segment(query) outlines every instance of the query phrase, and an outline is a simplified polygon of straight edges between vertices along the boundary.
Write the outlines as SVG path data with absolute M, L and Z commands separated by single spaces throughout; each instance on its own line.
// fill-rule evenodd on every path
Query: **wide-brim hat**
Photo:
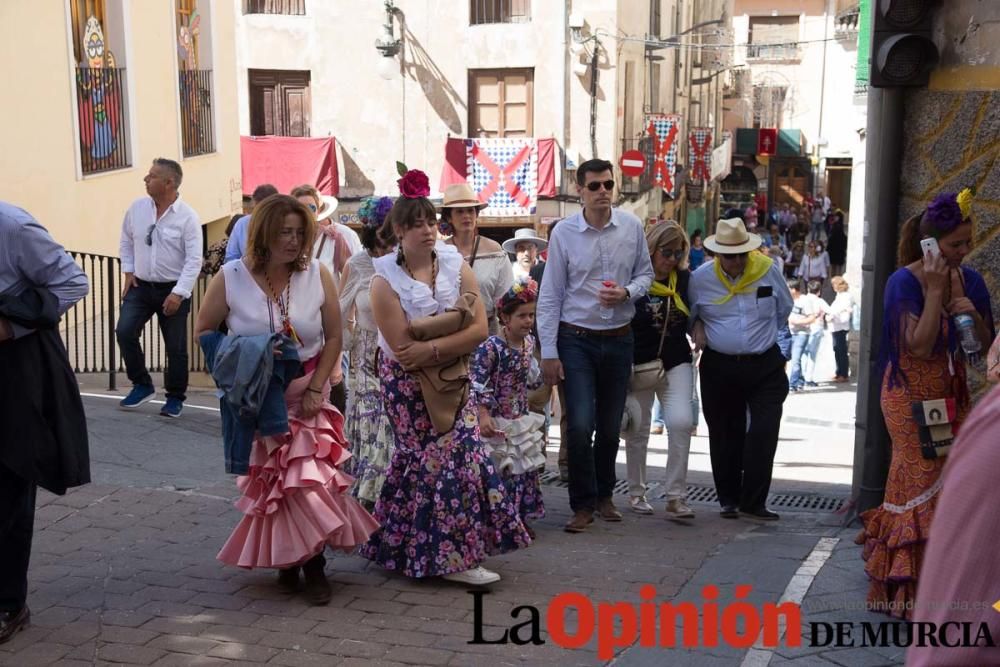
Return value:
M 620 431 L 620 435 L 625 438 L 638 433 L 642 421 L 641 408 L 639 402 L 631 393 L 627 395 L 623 411 Z
M 748 232 L 744 222 L 738 218 L 725 218 L 718 221 L 716 228 L 716 233 L 704 239 L 703 245 L 715 254 L 742 254 L 759 248 L 762 244 L 761 236 Z
M 321 204 L 320 209 L 316 214 L 317 221 L 322 221 L 332 216 L 340 203 L 336 197 L 329 195 L 321 195 Z
M 522 228 L 515 231 L 513 238 L 505 240 L 502 244 L 503 250 L 510 254 L 515 254 L 517 244 L 524 242 L 530 242 L 534 244 L 540 253 L 547 248 L 547 241 L 535 235 L 534 230 L 530 228 Z
M 446 187 L 443 194 L 443 200 L 439 208 L 460 208 L 473 207 L 480 210 L 486 208 L 487 204 L 480 201 L 474 190 L 465 182 L 451 184 Z

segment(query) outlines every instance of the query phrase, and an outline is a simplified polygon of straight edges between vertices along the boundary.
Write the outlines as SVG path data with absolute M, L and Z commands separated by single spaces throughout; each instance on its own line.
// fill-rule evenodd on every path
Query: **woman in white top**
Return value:
M 372 310 L 379 331 L 381 392 L 395 433 L 395 449 L 374 513 L 381 526 L 360 554 L 388 569 L 413 577 L 437 576 L 474 586 L 497 582 L 500 576 L 480 566 L 489 555 L 511 551 L 530 544 L 530 538 L 480 438 L 476 408 L 468 397 L 459 407 L 450 431 L 435 430 L 418 377 L 412 372 L 471 354 L 487 336 L 485 310 L 480 299 L 476 299 L 473 320 L 466 329 L 428 341 L 416 341 L 410 336 L 409 321 L 442 313 L 456 304 L 462 294 L 480 291 L 473 271 L 453 247 L 436 241 L 436 217 L 425 175 L 412 170 L 399 182 L 403 195 L 395 203 L 387 221 L 398 241 L 397 252 L 374 260 L 376 276 L 371 283 Z
M 832 334 L 836 368 L 834 382 L 841 383 L 849 381 L 849 361 L 847 336 L 850 330 L 854 309 L 854 300 L 849 291 L 849 286 L 846 280 L 840 276 L 836 276 L 831 279 L 831 283 L 836 295 L 826 314 L 826 320 Z
M 216 331 L 224 319 L 232 336 L 282 333 L 296 343 L 305 374 L 289 383 L 285 395 L 290 432 L 280 436 L 256 436 L 251 450 L 249 474 L 237 479 L 243 495 L 236 505 L 245 514 L 218 555 L 219 560 L 235 566 L 280 568 L 279 583 L 289 589 L 298 589 L 300 566 L 305 575 L 307 596 L 315 604 L 326 604 L 332 594 L 324 573 L 326 544 L 350 552 L 378 527 L 374 520 L 347 491 L 353 480 L 339 469 L 351 457 L 342 434 L 342 417 L 328 401 L 330 373 L 340 353 L 342 332 L 337 292 L 327 268 L 309 257 L 317 224 L 308 208 L 290 196 L 274 195 L 255 207 L 249 226 L 247 252 L 241 260 L 227 263 L 213 279 L 202 302 L 196 327 L 199 336 Z
M 487 206 L 481 202 L 467 183 L 458 183 L 448 186 L 445 190 L 441 207 L 441 234 L 452 236 L 444 242 L 455 247 L 473 270 L 486 311 L 489 335 L 495 335 L 498 331 L 496 301 L 507 292 L 513 284 L 513 271 L 508 256 L 497 242 L 478 234 L 478 212 Z
M 358 213 L 362 223 L 361 242 L 364 250 L 352 256 L 343 272 L 343 289 L 340 296 L 340 305 L 345 321 L 345 330 L 349 335 L 348 402 L 345 425 L 345 436 L 354 448 L 350 473 L 357 479 L 350 492 L 370 511 L 378 499 L 393 450 L 393 433 L 382 402 L 381 381 L 378 371 L 378 334 L 371 306 L 369 291 L 375 273 L 373 260 L 394 251 L 395 239 L 379 233 L 393 201 L 390 197 L 370 197 L 364 201 Z
M 822 287 L 828 276 L 828 272 L 830 265 L 829 257 L 824 250 L 822 242 L 813 240 L 808 242 L 807 251 L 802 258 L 795 275 L 803 280 L 803 282 L 819 281 Z

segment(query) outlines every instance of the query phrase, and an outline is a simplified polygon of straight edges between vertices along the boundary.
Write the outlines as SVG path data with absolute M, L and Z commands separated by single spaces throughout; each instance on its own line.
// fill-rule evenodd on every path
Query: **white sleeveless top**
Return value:
M 251 335 L 266 334 L 280 331 L 282 327 L 280 310 L 258 285 L 242 260 L 233 260 L 223 266 L 226 290 L 226 300 L 229 310 L 226 323 L 231 333 L 238 335 Z M 293 273 L 291 279 L 290 317 L 292 325 L 302 341 L 299 353 L 303 362 L 312 358 L 321 352 L 325 339 L 322 323 L 321 309 L 325 299 L 318 260 L 312 260 L 307 270 Z
M 403 267 L 397 264 L 397 253 L 393 252 L 373 260 L 375 274 L 385 279 L 399 298 L 408 322 L 414 319 L 429 316 L 442 312 L 456 303 L 461 291 L 461 270 L 464 260 L 453 246 L 438 242 L 435 247 L 438 264 L 438 272 L 433 293 L 429 286 L 412 278 Z M 395 360 L 393 352 L 379 330 L 378 343 L 384 354 Z

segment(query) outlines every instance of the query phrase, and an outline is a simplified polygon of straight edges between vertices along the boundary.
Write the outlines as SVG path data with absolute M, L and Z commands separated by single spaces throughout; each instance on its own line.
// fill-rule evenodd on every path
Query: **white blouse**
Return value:
M 225 276 L 226 300 L 229 310 L 226 322 L 230 332 L 237 335 L 254 335 L 280 332 L 282 328 L 281 313 L 277 305 L 259 286 L 241 259 L 228 262 L 222 267 Z M 290 322 L 303 343 L 298 354 L 303 362 L 314 357 L 322 351 L 325 339 L 322 323 L 322 308 L 325 298 L 319 262 L 313 259 L 306 270 L 293 272 L 291 277 L 290 300 Z
M 455 305 L 461 292 L 461 270 L 463 259 L 457 250 L 452 246 L 439 242 L 435 247 L 438 264 L 438 271 L 434 290 L 424 283 L 413 279 L 402 266 L 397 263 L 397 253 L 393 252 L 373 260 L 375 274 L 386 280 L 398 297 L 408 322 L 414 319 L 437 314 Z M 392 359 L 396 359 L 391 348 L 379 330 L 378 342 L 381 350 Z
M 340 293 L 340 307 L 346 329 L 349 323 L 347 318 L 353 306 L 354 310 L 354 326 L 373 332 L 377 330 L 371 306 L 370 295 L 370 285 L 375 272 L 372 256 L 366 250 L 352 256 L 347 263 L 348 271 L 348 277 Z

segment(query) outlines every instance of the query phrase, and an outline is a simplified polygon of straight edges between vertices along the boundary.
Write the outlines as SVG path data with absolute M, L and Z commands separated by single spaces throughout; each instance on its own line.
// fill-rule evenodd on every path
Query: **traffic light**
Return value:
M 938 62 L 938 51 L 931 37 L 933 7 L 936 0 L 873 0 L 874 9 L 872 31 L 870 86 L 877 87 L 918 86 L 927 85 L 930 71 Z

